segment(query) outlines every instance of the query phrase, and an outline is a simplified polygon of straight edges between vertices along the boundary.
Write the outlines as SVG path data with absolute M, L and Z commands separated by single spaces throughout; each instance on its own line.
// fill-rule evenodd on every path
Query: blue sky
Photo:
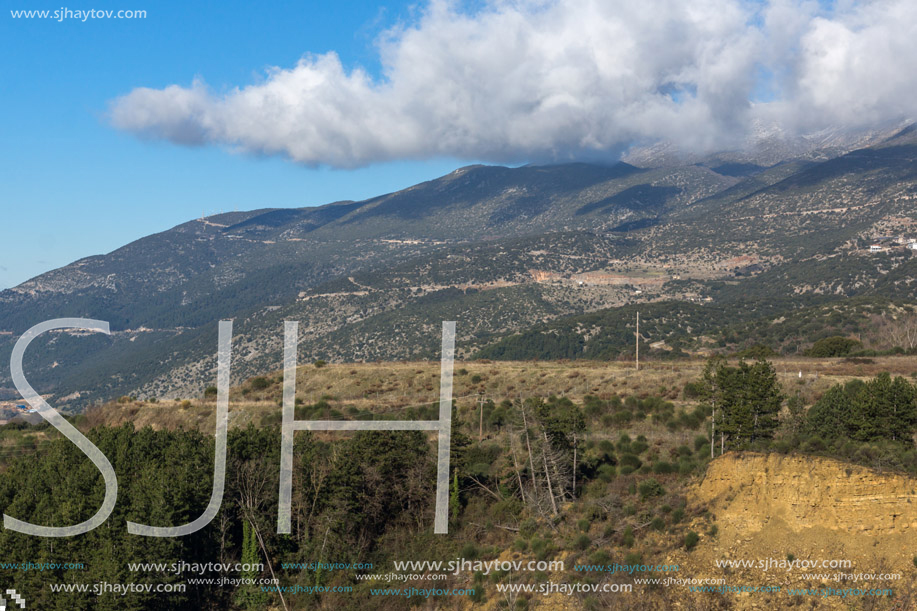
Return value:
M 66 9 L 146 10 L 144 19 L 15 19 L 11 10 L 60 10 L 42 0 L 11 0 L 0 15 L 0 98 L 4 112 L 0 128 L 0 207 L 5 231 L 0 246 L 0 289 L 85 256 L 106 253 L 133 240 L 200 216 L 237 209 L 309 206 L 347 199 L 361 199 L 403 188 L 476 162 L 513 164 L 581 160 L 613 162 L 633 143 L 666 141 L 684 150 L 711 152 L 749 145 L 764 126 L 795 137 L 830 127 L 860 128 L 917 117 L 917 2 L 906 0 L 814 2 L 807 0 L 463 0 L 288 2 L 100 0 Z
M 11 287 L 35 275 L 89 255 L 109 252 L 125 243 L 201 215 L 223 210 L 315 205 L 342 199 L 359 199 L 402 188 L 449 172 L 461 163 L 451 159 L 381 164 L 351 171 L 301 167 L 278 158 L 228 153 L 217 148 L 188 148 L 139 139 L 110 127 L 105 117 L 111 100 L 139 86 L 161 87 L 174 83 L 187 85 L 198 74 L 217 90 L 257 81 L 271 65 L 293 65 L 303 53 L 335 50 L 345 63 L 379 71 L 373 40 L 385 28 L 412 15 L 408 4 L 342 0 L 333 3 L 275 2 L 268 8 L 244 2 L 168 2 L 144 0 L 54 4 L 30 0 L 6 3 L 4 9 L 144 8 L 148 16 L 142 20 L 13 20 L 8 11 L 0 15 L 0 41 L 3 120 L 0 126 L 0 204 L 4 229 L 0 249 L 0 288 Z

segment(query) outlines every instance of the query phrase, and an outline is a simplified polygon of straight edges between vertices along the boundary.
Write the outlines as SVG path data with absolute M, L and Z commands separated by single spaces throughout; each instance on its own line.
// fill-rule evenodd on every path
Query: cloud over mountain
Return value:
M 614 158 L 631 143 L 664 140 L 698 152 L 742 144 L 754 125 L 770 124 L 794 134 L 840 125 L 854 128 L 915 115 L 917 92 L 917 4 L 909 0 L 879 0 L 862 4 L 840 1 L 828 12 L 814 1 L 788 0 L 755 3 L 739 0 L 646 0 L 639 2 L 515 0 L 494 0 L 472 13 L 449 2 L 433 1 L 416 23 L 390 30 L 378 42 L 383 75 L 376 77 L 359 68 L 347 69 L 334 53 L 304 56 L 295 67 L 270 69 L 264 81 L 218 94 L 201 81 L 159 89 L 139 88 L 113 101 L 109 117 L 114 126 L 140 135 L 187 145 L 219 145 L 249 153 L 285 156 L 299 163 L 351 167 L 392 160 L 444 156 L 500 162 Z

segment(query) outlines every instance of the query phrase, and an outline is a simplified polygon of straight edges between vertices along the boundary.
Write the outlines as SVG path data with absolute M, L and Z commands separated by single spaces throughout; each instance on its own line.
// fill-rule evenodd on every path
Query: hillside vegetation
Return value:
M 473 362 L 456 364 L 449 536 L 432 535 L 435 445 L 421 432 L 296 433 L 292 536 L 276 536 L 281 375 L 255 376 L 232 391 L 227 489 L 220 515 L 205 529 L 187 539 L 144 540 L 125 534 L 126 519 L 164 526 L 191 521 L 206 503 L 212 483 L 214 404 L 210 396 L 171 402 L 139 402 L 128 398 L 92 409 L 74 420 L 112 461 L 122 485 L 117 509 L 102 529 L 54 544 L 8 531 L 0 532 L 0 550 L 9 561 L 82 561 L 86 570 L 41 574 L 41 581 L 182 582 L 187 576 L 128 570 L 117 558 L 164 563 L 193 557 L 198 562 L 223 562 L 255 557 L 266 563 L 259 577 L 270 577 L 268 563 L 284 585 L 347 587 L 349 592 L 276 595 L 253 588 L 190 587 L 183 596 L 168 595 L 170 609 L 257 609 L 261 608 L 324 609 L 489 608 L 657 609 L 679 604 L 712 609 L 783 607 L 791 601 L 834 608 L 836 602 L 775 593 L 753 599 L 635 583 L 634 578 L 672 576 L 656 571 L 616 572 L 603 568 L 611 564 L 679 565 L 678 578 L 725 577 L 734 585 L 736 574 L 713 565 L 712 559 L 734 557 L 738 549 L 749 556 L 851 554 L 859 570 L 887 569 L 905 575 L 875 609 L 911 603 L 915 572 L 902 546 L 913 544 L 913 493 L 917 459 L 909 434 L 917 433 L 917 405 L 910 377 L 917 360 L 901 356 L 856 363 L 846 359 L 781 358 L 771 362 L 678 361 L 634 369 L 632 363 L 566 362 Z M 74 522 L 94 513 L 102 494 L 100 475 L 78 450 L 45 425 L 2 429 L 4 476 L 0 507 L 7 514 L 49 525 Z M 431 363 L 381 363 L 368 365 L 305 365 L 298 370 L 297 419 L 435 419 L 439 368 Z M 842 456 L 865 486 L 878 470 L 898 472 L 896 488 L 883 487 L 883 502 L 857 506 L 865 519 L 879 511 L 901 516 L 887 529 L 880 520 L 851 540 L 845 521 L 828 525 L 832 503 L 850 495 L 823 491 L 821 482 L 837 477 L 819 456 Z M 433 583 L 420 579 L 397 584 L 367 575 L 391 573 L 394 561 L 453 559 L 563 561 L 565 566 L 531 571 L 459 571 Z M 865 431 L 856 421 L 845 421 L 849 431 L 828 436 L 821 429 L 838 392 L 854 383 L 868 387 L 860 394 L 882 414 L 900 415 L 886 430 Z M 633 585 L 633 592 L 573 595 L 499 592 L 498 585 L 560 583 Z M 753 449 L 770 452 L 767 487 L 752 486 L 740 453 Z M 158 596 L 91 596 L 97 609 L 156 608 Z M 402 586 L 473 589 L 473 595 L 385 596 L 372 592 Z M 90 600 L 85 593 L 38 598 L 40 608 L 81 608 Z M 284 564 L 309 562 L 372 563 L 373 570 L 302 570 Z M 2 571 L 9 584 L 44 591 L 35 573 Z M 775 501 L 752 499 L 776 497 L 791 489 L 795 523 Z M 740 521 L 753 501 L 763 530 Z M 807 485 L 795 481 L 801 464 L 826 466 L 816 473 L 806 468 Z M 771 407 L 743 396 L 774 397 Z M 77 495 L 84 503 L 48 503 Z M 890 371 L 900 379 L 884 382 L 880 371 Z M 749 417 L 762 427 L 745 429 Z M 804 508 L 824 506 L 824 515 Z M 711 449 L 711 418 L 716 442 Z

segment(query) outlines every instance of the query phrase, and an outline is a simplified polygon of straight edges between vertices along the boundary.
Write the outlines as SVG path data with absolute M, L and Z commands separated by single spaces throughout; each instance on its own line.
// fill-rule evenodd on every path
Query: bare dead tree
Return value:
M 509 428 L 509 441 L 514 469 L 521 497 L 524 505 L 527 505 L 527 502 L 520 471 L 515 448 L 515 434 L 511 425 Z
M 917 314 L 913 313 L 905 313 L 888 322 L 888 332 L 895 346 L 899 346 L 906 350 L 913 350 L 917 345 Z
M 220 534 L 220 563 L 223 564 L 226 544 L 226 539 L 232 523 L 229 516 L 226 511 L 221 511 L 220 514 L 219 526 Z
M 249 520 L 271 574 L 273 580 L 278 583 L 273 567 L 262 533 L 262 529 L 258 523 L 258 517 L 264 515 L 263 507 L 276 487 L 276 481 L 270 475 L 274 471 L 261 459 L 237 462 L 236 477 L 237 503 L 243 519 Z M 288 607 L 282 593 L 278 587 L 278 592 L 283 608 L 288 611 Z
M 577 462 L 578 441 L 578 437 L 576 432 L 574 430 L 573 437 L 573 465 L 572 476 L 573 478 L 571 495 L 574 499 L 576 496 L 576 484 Z
M 520 408 L 523 419 L 523 428 L 525 436 L 526 444 L 528 451 L 531 472 L 535 487 L 537 490 L 537 477 L 533 457 L 529 435 L 525 406 L 524 403 L 520 403 Z
M 496 493 L 475 477 L 472 475 L 467 476 L 481 489 L 486 492 L 493 497 L 498 501 L 504 500 L 503 497 Z
M 506 604 L 506 608 L 511 610 L 516 608 L 516 603 L 519 593 L 515 588 L 512 588 L 514 572 L 507 572 L 504 583 L 510 586 L 503 589 L 503 596 Z
M 542 456 L 544 463 L 544 469 L 547 486 L 547 490 L 551 505 L 553 515 L 556 516 L 558 512 L 550 477 L 548 466 L 546 453 L 547 449 L 547 443 L 542 448 Z

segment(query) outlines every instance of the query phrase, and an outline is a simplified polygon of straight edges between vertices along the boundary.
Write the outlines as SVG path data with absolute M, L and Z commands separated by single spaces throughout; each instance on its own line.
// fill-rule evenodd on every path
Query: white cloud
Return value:
M 388 32 L 378 44 L 384 75 L 378 80 L 361 70 L 344 68 L 335 53 L 305 56 L 295 67 L 271 69 L 263 82 L 217 95 L 197 79 L 189 87 L 139 88 L 112 102 L 111 121 L 118 128 L 183 144 L 215 144 L 246 152 L 285 156 L 299 163 L 351 167 L 382 161 L 446 156 L 502 162 L 561 160 L 614 156 L 631 142 L 665 140 L 693 150 L 710 150 L 740 143 L 756 120 L 774 123 L 794 133 L 839 124 L 857 126 L 913 114 L 917 77 L 917 2 L 894 0 L 840 6 L 824 15 L 812 0 L 774 0 L 765 5 L 741 0 L 644 0 L 640 2 L 517 0 L 496 0 L 471 15 L 439 0 L 432 2 L 417 23 Z M 752 103 L 761 73 L 772 73 L 776 99 L 767 103 Z
M 867 126 L 881 121 L 917 115 L 917 3 L 906 1 L 874 2 L 854 7 L 837 19 L 814 17 L 799 39 L 799 50 L 794 67 L 796 78 L 786 100 L 778 105 L 781 119 L 798 129 L 812 129 L 834 125 Z

